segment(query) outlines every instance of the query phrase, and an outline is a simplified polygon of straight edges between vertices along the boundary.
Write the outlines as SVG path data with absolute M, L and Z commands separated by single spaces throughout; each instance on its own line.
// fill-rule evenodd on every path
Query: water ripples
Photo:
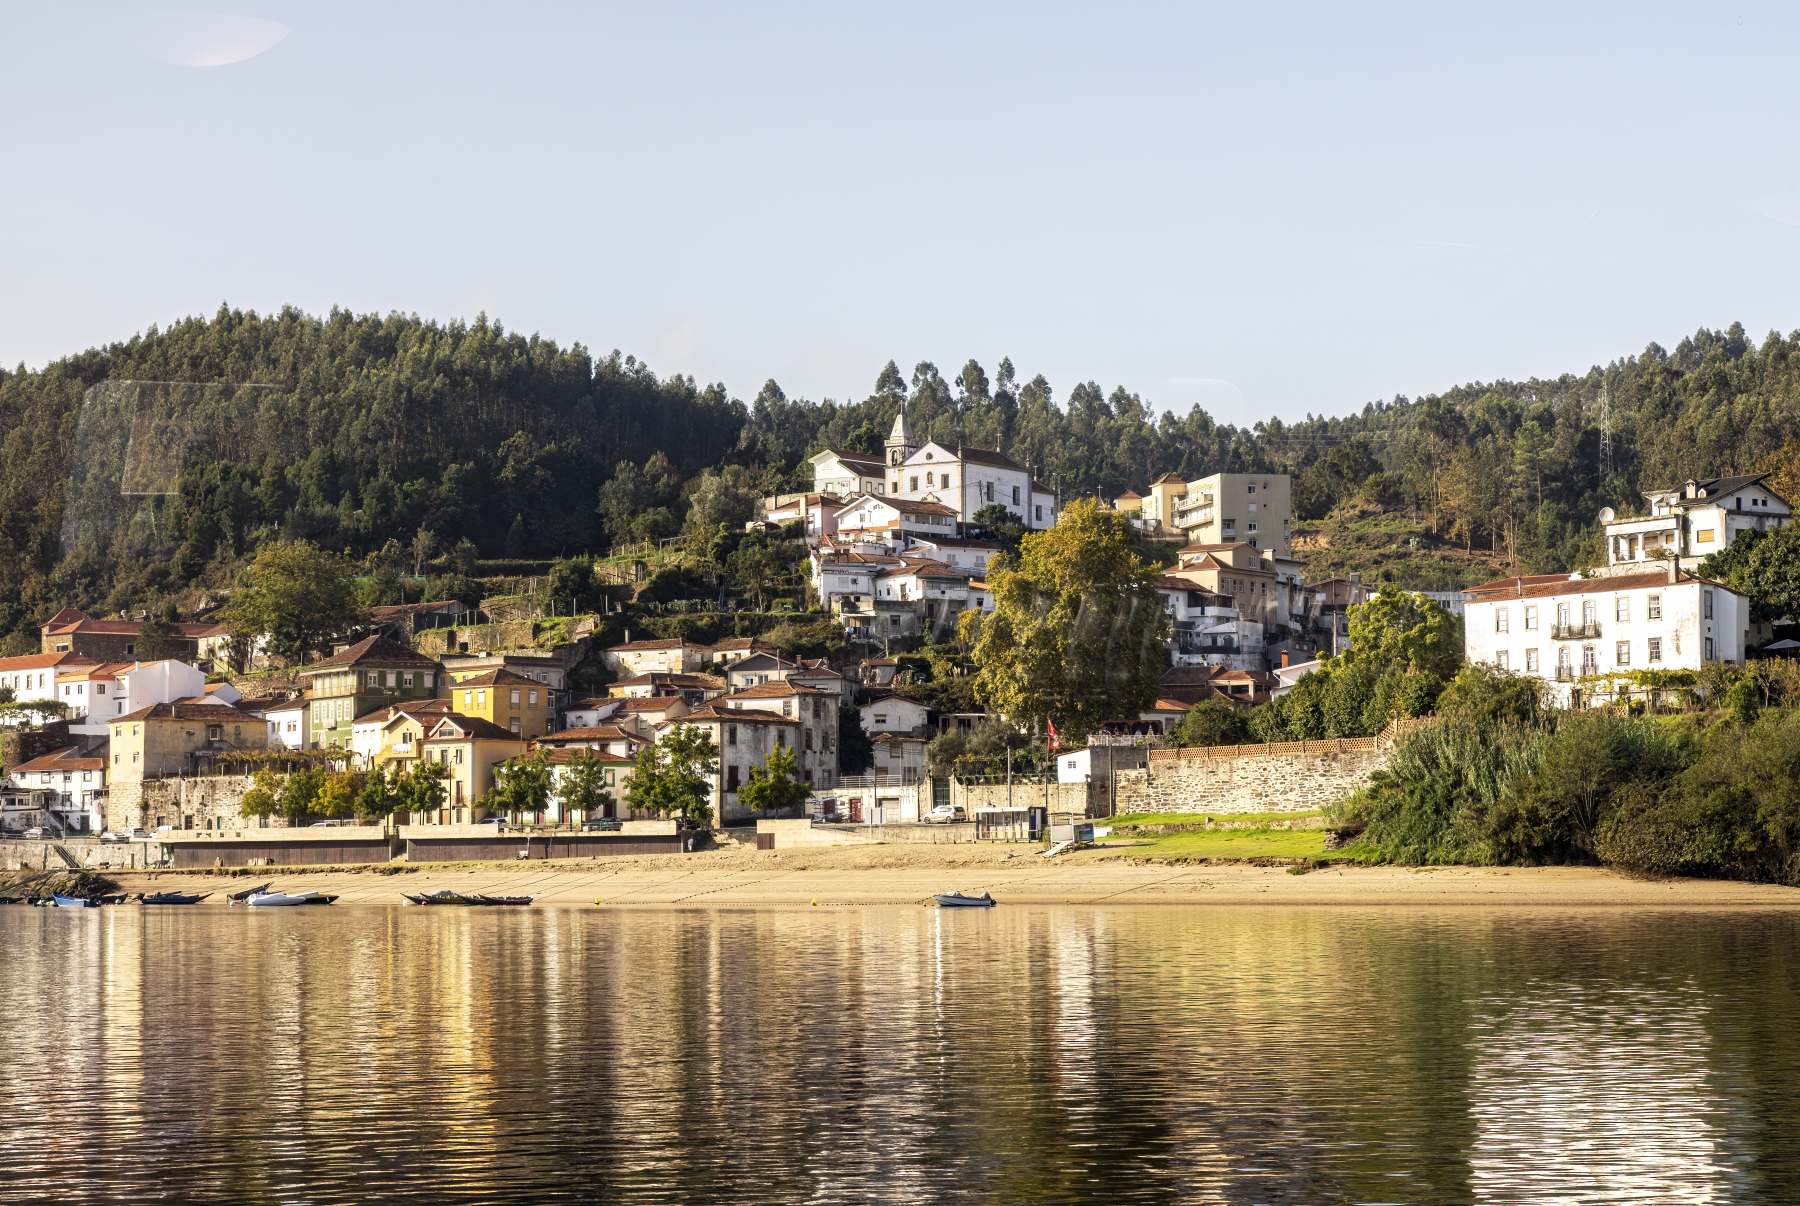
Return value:
M 903 908 L 817 911 L 423 910 L 366 906 L 256 913 L 205 908 L 0 911 L 0 959 L 16 1042 L 0 1067 L 0 1202 L 615 1202 L 1343 1202 L 1759 1202 L 1800 1199 L 1799 1157 L 1796 920 L 1788 914 L 1564 914 L 1378 910 L 1011 908 L 965 913 Z

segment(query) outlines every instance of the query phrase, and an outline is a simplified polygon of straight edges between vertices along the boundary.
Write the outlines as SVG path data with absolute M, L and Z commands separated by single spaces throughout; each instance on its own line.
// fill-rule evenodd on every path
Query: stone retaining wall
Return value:
M 238 812 L 243 795 L 254 783 L 251 775 L 204 775 L 193 777 L 114 782 L 109 788 L 104 810 L 108 827 L 121 833 L 135 827 L 153 829 L 162 823 L 179 829 L 239 828 L 247 824 L 258 825 L 255 821 L 246 822 Z M 270 818 L 266 827 L 286 827 L 285 820 Z
M 1304 812 L 1319 809 L 1366 785 L 1371 774 L 1386 765 L 1387 752 L 1387 748 L 1154 761 L 1145 769 L 1119 771 L 1117 777 L 1117 808 L 1119 812 L 1252 813 Z

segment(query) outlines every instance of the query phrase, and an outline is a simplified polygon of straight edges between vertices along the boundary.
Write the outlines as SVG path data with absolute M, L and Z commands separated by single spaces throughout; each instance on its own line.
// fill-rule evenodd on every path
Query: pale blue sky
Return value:
M 1795 166 L 1800 10 L 1743 4 L 1589 7 L 1103 6 L 399 5 L 258 3 L 215 8 L 235 21 L 152 4 L 0 7 L 0 361 L 30 365 L 219 305 L 401 311 L 446 319 L 485 310 L 511 328 L 638 355 L 660 373 L 688 373 L 749 399 L 771 375 L 792 395 L 863 397 L 883 362 L 931 359 L 949 376 L 969 357 L 1049 376 L 1061 400 L 1079 379 L 1126 385 L 1160 408 L 1201 400 L 1227 421 L 1357 410 L 1367 400 L 1479 379 L 1573 370 L 1739 319 L 1755 334 L 1800 327 L 1800 167 Z

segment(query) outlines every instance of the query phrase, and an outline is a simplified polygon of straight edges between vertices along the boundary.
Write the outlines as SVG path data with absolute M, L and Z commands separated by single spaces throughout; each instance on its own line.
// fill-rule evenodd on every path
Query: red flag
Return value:
M 1052 720 L 1046 719 L 1048 737 L 1047 748 L 1052 751 L 1060 750 L 1060 740 Z

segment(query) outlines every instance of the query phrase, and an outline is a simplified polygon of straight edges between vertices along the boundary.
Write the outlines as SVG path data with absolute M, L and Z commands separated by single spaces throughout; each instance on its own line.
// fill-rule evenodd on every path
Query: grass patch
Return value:
M 1290 830 L 1241 829 L 1237 830 L 1194 830 L 1102 843 L 1097 849 L 1140 858 L 1173 858 L 1188 859 L 1319 858 L 1325 854 L 1325 832 L 1321 830 Z
M 1127 813 L 1093 821 L 1098 826 L 1155 825 L 1180 824 L 1203 824 L 1209 820 L 1217 822 L 1276 822 L 1322 816 L 1320 809 L 1306 812 L 1251 814 L 1204 813 Z

